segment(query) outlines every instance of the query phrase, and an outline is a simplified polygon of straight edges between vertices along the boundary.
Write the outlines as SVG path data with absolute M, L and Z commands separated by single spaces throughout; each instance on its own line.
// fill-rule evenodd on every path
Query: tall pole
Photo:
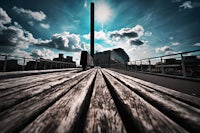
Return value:
M 90 7 L 91 11 L 90 22 L 90 43 L 91 47 L 90 45 L 91 50 L 90 48 L 91 55 L 94 59 L 94 4 L 95 3 L 91 2 L 91 9 Z

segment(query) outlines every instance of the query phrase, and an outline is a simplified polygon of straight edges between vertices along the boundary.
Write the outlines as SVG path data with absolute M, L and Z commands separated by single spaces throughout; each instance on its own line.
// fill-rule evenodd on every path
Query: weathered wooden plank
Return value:
M 135 132 L 133 131 L 140 132 L 168 132 L 182 132 L 180 133 L 187 132 L 187 131 L 177 124 L 167 117 L 162 113 L 131 90 L 113 77 L 106 72 L 104 70 L 103 73 L 105 76 L 107 84 L 110 86 L 110 89 L 116 104 L 118 104 L 117 106 L 118 108 L 124 116 L 123 115 L 122 119 L 124 118 L 128 119 L 126 123 L 125 122 L 125 126 L 128 132 Z
M 194 132 L 200 132 L 200 110 L 196 108 L 182 102 L 159 91 L 153 89 L 144 85 L 142 85 L 143 82 L 141 81 L 139 85 L 137 82 L 132 82 L 134 81 L 129 78 L 127 78 L 118 74 L 119 73 L 114 73 L 110 71 L 106 71 L 117 79 L 130 88 L 154 106 L 158 108 L 158 110 L 162 111 L 162 112 L 173 120 L 177 123 L 182 126 L 189 131 Z M 196 100 L 196 96 L 192 99 Z M 156 85 L 154 88 L 157 87 Z
M 26 133 L 38 132 L 42 133 L 51 132 L 56 132 L 63 133 L 74 132 L 74 130 L 79 130 L 78 126 L 75 124 L 81 124 L 81 120 L 79 118 L 82 116 L 84 108 L 87 107 L 84 105 L 89 102 L 92 91 L 94 79 L 95 78 L 96 70 L 92 69 L 94 70 L 90 75 L 86 77 L 80 82 L 75 86 L 65 95 L 47 110 L 42 114 L 35 119 L 30 125 L 25 128 L 22 132 L 23 133 L 28 132 Z
M 108 72 L 117 74 L 120 77 L 124 77 L 128 79 L 131 79 L 132 81 L 137 83 L 140 84 L 144 85 L 153 89 L 157 91 L 161 92 L 177 99 L 184 102 L 189 104 L 190 105 L 191 105 L 200 109 L 200 99 L 196 97 L 186 94 L 176 91 L 175 90 L 160 86 L 146 81 L 132 77 L 122 74 L 114 72 L 115 71 L 111 71 L 107 69 L 106 71 L 108 71 Z
M 84 132 L 89 133 L 125 133 L 126 131 L 122 121 L 117 110 L 113 100 L 111 96 L 104 80 L 102 74 L 100 70 L 98 70 L 96 78 L 93 92 L 91 100 L 90 105 L 87 116 L 86 121 Z
M 87 75 L 91 73 L 91 71 L 88 71 L 80 73 L 77 74 L 72 78 L 63 84 L 55 87 L 50 91 L 43 93 L 40 94 L 17 105 L 11 108 L 0 113 L 0 129 L 1 133 L 10 133 L 18 131 L 18 132 L 25 127 L 41 114 L 47 109 L 51 106 L 58 100 L 64 96 L 64 95 L 70 91 L 70 89 L 83 80 Z M 37 123 L 40 124 L 44 124 L 42 123 Z
M 46 83 L 51 82 L 58 80 L 61 80 L 63 78 L 69 78 L 77 72 L 77 70 L 73 71 L 63 72 L 56 73 L 46 74 L 34 76 L 30 76 L 21 78 L 13 79 L 12 80 L 8 82 L 3 84 L 4 85 L 0 86 L 0 97 L 4 96 L 20 91 L 33 87 L 39 86 Z
M 35 82 L 45 79 L 52 78 L 57 76 L 61 76 L 69 73 L 74 73 L 78 71 L 79 70 L 71 70 L 73 71 L 68 71 L 60 72 L 50 73 L 38 75 L 26 76 L 25 77 L 13 78 L 10 79 L 0 80 L 0 91 L 5 90 L 9 90 L 7 89 L 15 87 L 17 86 L 26 84 Z
M 53 88 L 53 87 L 63 83 L 65 82 L 74 76 L 76 76 L 76 74 L 72 74 L 74 75 L 70 75 L 70 77 L 66 76 L 62 76 L 62 78 L 59 78 L 54 80 L 50 82 L 47 82 L 41 85 L 31 87 L 24 90 L 18 91 L 16 93 L 12 93 L 12 94 L 1 97 L 0 98 L 0 111 L 2 111 L 8 108 L 26 100 L 37 95 L 46 91 L 48 91 Z
M 63 69 L 55 69 L 41 70 L 37 70 L 23 71 L 7 72 L 0 72 L 0 80 L 12 78 L 17 78 L 27 76 L 33 75 L 44 74 L 48 73 L 61 72 L 76 70 L 82 70 L 79 68 L 67 68 Z

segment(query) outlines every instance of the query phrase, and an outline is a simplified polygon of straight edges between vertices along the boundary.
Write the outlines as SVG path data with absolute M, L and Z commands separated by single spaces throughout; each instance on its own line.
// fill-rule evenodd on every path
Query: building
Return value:
M 27 62 L 27 65 L 25 66 L 25 70 L 37 70 L 52 69 L 68 68 L 72 68 L 76 67 L 76 63 L 73 61 L 73 57 L 69 56 L 65 56 L 67 57 L 65 59 L 63 54 L 59 54 L 59 57 L 58 58 L 54 58 L 53 61 L 51 60 L 41 58 L 36 60 L 37 61 L 31 61 Z
M 67 57 L 65 59 L 63 54 L 59 54 L 59 57 L 58 58 L 54 58 L 53 61 L 67 62 L 70 63 L 76 63 L 73 61 L 73 57 L 69 56 L 65 56 Z
M 125 66 L 126 63 L 129 62 L 129 57 L 123 49 L 119 48 L 117 49 L 115 49 L 102 52 L 99 52 L 94 55 L 94 64 L 95 66 L 106 67 L 112 67 L 116 66 L 114 67 L 119 66 Z
M 5 71 L 17 71 L 22 70 L 22 66 L 18 64 L 18 60 L 14 59 L 12 59 L 8 60 L 4 61 L 6 60 L 0 60 L 0 71 L 3 71 L 4 69 L 4 65 L 5 67 Z

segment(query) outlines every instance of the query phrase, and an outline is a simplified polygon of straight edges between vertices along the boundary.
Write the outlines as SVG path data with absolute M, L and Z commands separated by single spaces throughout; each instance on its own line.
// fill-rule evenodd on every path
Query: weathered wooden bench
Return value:
M 106 69 L 91 69 L 87 71 L 72 70 L 61 72 L 53 72 L 44 74 L 20 77 L 19 78 L 1 79 L 0 82 L 0 132 L 4 133 L 17 132 L 27 133 L 36 132 L 42 133 L 47 132 L 69 133 L 72 132 L 85 132 L 89 133 L 94 132 L 113 132 L 111 133 L 135 132 L 200 132 L 200 99 L 189 95 L 185 94 L 163 87 L 131 77 Z

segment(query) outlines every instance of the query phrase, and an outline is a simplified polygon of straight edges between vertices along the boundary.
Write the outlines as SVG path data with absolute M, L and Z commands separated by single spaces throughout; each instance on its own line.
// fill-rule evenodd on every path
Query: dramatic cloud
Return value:
M 147 31 L 143 34 L 146 36 L 152 36 L 152 32 L 148 31 Z
M 34 25 L 33 21 L 28 21 L 28 24 L 32 26 L 34 26 Z
M 200 43 L 196 43 L 192 46 L 200 46 Z
M 40 23 L 40 25 L 42 28 L 49 29 L 50 28 L 49 24 Z
M 139 38 L 145 34 L 144 32 L 144 28 L 140 25 L 136 25 L 135 27 L 129 28 L 122 28 L 121 30 L 110 32 L 108 34 L 111 39 L 111 40 L 116 42 L 118 41 L 129 42 L 130 45 L 134 45 L 139 46 L 145 43 L 144 42 L 143 40 L 139 40 L 141 39 Z M 151 32 L 147 32 L 146 35 L 151 36 L 152 34 Z
M 52 60 L 53 58 L 57 57 L 57 54 L 56 54 L 52 51 L 49 49 L 43 48 L 42 50 L 38 49 L 36 49 L 31 52 L 31 56 L 35 58 L 39 58 L 50 59 Z
M 195 7 L 200 7 L 200 2 L 184 1 L 186 2 L 181 3 L 183 4 L 179 6 L 179 8 L 188 9 L 197 8 Z
M 0 26 L 4 25 L 2 24 L 7 24 L 11 22 L 11 19 L 4 10 L 0 7 Z
M 0 17 L 3 18 L 8 18 L 3 20 L 5 21 L 1 21 L 0 34 L 0 42 L 1 42 L 0 46 L 0 50 L 1 52 L 10 53 L 16 50 L 17 49 L 27 49 L 31 43 L 32 44 L 38 43 L 38 40 L 34 38 L 32 34 L 29 32 L 23 29 L 21 25 L 20 25 L 16 22 L 14 22 L 14 25 L 7 26 L 3 25 L 11 22 L 11 20 L 7 14 L 3 9 L 1 15 L 6 17 Z
M 178 42 L 172 42 L 172 44 L 171 42 L 172 46 L 177 46 L 181 44 Z
M 136 39 L 137 40 L 132 40 L 131 39 L 130 44 L 133 45 L 139 46 L 144 44 L 144 42 L 140 40 Z
M 181 2 L 183 0 L 172 0 L 173 3 Z
M 88 1 L 86 0 L 84 2 L 84 7 L 86 8 L 88 5 Z
M 19 14 L 24 17 L 26 17 L 30 19 L 35 19 L 33 20 L 40 21 L 45 20 L 46 16 L 43 11 L 34 11 L 28 10 L 21 8 L 19 8 L 15 6 L 14 5 L 13 10 Z
M 155 49 L 156 53 L 164 52 L 168 51 L 172 51 L 172 49 L 168 46 L 162 46 L 164 47 L 157 48 Z
M 63 32 L 65 33 L 58 34 L 54 34 L 51 38 L 51 39 L 46 42 L 39 43 L 38 46 L 45 46 L 47 47 L 56 49 L 70 52 L 75 52 L 80 51 L 84 48 L 81 47 L 80 36 L 75 34 L 71 34 L 68 32 Z
M 174 54 L 181 53 L 182 51 L 177 52 L 175 51 L 167 51 L 166 50 L 165 55 L 169 55 Z
M 122 28 L 121 30 L 117 31 L 110 32 L 110 37 L 113 38 L 119 38 L 117 37 L 122 38 L 139 38 L 144 34 L 144 30 L 142 26 L 140 25 L 136 25 L 135 27 L 131 28 Z
M 173 37 L 169 37 L 169 40 L 173 40 L 175 38 Z
M 185 2 L 181 5 L 178 7 L 186 9 L 191 9 L 192 8 L 192 4 L 191 6 L 192 2 L 191 1 L 187 1 Z
M 32 58 L 32 55 L 31 57 L 30 53 L 20 49 L 15 49 L 13 53 L 10 55 L 17 57 L 21 57 Z M 22 60 L 21 59 L 21 61 L 22 61 Z M 22 64 L 22 63 L 21 62 L 21 64 Z
M 106 33 L 101 30 L 102 31 L 95 31 L 95 35 L 94 33 L 95 37 L 95 39 L 100 40 L 106 40 L 107 38 L 107 37 Z M 88 40 L 90 40 L 90 33 L 88 34 L 83 35 L 84 38 Z

